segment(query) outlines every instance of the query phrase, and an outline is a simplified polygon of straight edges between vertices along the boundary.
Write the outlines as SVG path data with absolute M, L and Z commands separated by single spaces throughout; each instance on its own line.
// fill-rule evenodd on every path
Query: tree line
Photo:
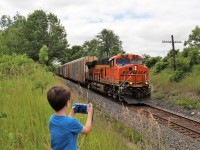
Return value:
M 171 69 L 171 76 L 170 80 L 173 81 L 179 82 L 192 72 L 192 68 L 198 65 L 200 65 L 200 30 L 199 26 L 196 26 L 192 31 L 188 38 L 184 43 L 185 48 L 181 51 L 177 49 L 176 51 L 175 49 L 176 59 L 176 65 L 177 67 L 176 71 L 173 71 L 172 69 L 174 65 L 173 58 L 173 50 L 170 50 L 167 55 L 163 58 L 158 56 L 156 57 L 151 57 L 148 55 L 143 55 L 143 56 L 145 59 L 145 63 L 147 67 L 151 68 L 151 69 L 155 75 L 156 74 L 159 73 L 164 70 Z M 199 73 L 200 75 L 200 70 Z
M 96 56 L 99 58 L 104 58 L 109 57 L 115 55 L 119 53 L 124 53 L 122 46 L 122 42 L 119 36 L 115 34 L 112 30 L 106 29 L 102 29 L 95 37 L 90 40 L 86 41 L 81 45 L 75 45 L 71 47 L 70 46 L 67 40 L 67 33 L 64 27 L 56 15 L 52 13 L 48 13 L 41 10 L 36 10 L 32 13 L 30 13 L 26 18 L 18 13 L 12 18 L 6 15 L 1 16 L 0 25 L 0 54 L 12 55 L 13 54 L 24 54 L 31 58 L 35 61 L 39 62 L 48 66 L 52 66 L 55 62 L 65 63 L 78 58 L 85 56 Z M 185 47 L 182 51 L 178 50 L 175 50 L 176 56 L 176 62 L 177 70 L 172 73 L 171 81 L 179 81 L 184 78 L 194 65 L 200 64 L 200 29 L 197 25 L 192 31 L 188 38 L 188 40 L 184 42 Z M 164 58 L 158 56 L 156 57 L 151 57 L 150 55 L 144 54 L 143 55 L 145 61 L 145 65 L 153 70 L 154 74 L 161 72 L 162 70 L 169 69 L 173 68 L 172 53 L 171 49 Z
M 27 18 L 23 16 L 18 13 L 12 18 L 10 16 L 6 15 L 1 16 L 0 25 L 0 54 L 5 54 L 9 55 L 14 54 L 25 54 L 34 60 L 47 65 L 51 66 L 53 62 L 58 62 L 65 63 L 72 60 L 88 55 L 96 56 L 100 58 L 108 57 L 114 55 L 118 53 L 124 53 L 122 46 L 122 42 L 118 36 L 113 31 L 108 29 L 104 29 L 99 33 L 92 39 L 88 41 L 85 41 L 83 45 L 75 45 L 70 48 L 67 39 L 67 34 L 65 29 L 56 15 L 52 13 L 47 13 L 42 10 L 36 10 L 27 16 Z

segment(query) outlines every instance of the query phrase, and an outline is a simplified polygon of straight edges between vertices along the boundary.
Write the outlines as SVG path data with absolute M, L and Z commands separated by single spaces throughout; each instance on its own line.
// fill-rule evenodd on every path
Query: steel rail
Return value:
M 153 106 L 145 105 L 143 106 L 131 106 L 128 108 L 134 111 L 141 110 L 141 114 L 143 114 L 147 117 L 150 117 L 150 114 L 152 114 L 154 118 L 158 123 L 166 126 L 171 129 L 178 131 L 178 132 L 188 136 L 192 138 L 198 140 L 196 141 L 200 141 L 200 122 L 195 121 L 173 113 Z

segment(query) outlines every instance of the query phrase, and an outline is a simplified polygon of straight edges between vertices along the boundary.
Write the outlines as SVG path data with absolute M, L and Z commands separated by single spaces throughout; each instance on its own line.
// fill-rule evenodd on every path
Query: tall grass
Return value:
M 45 98 L 46 96 L 45 92 L 42 93 L 42 90 L 39 88 L 35 89 L 35 80 L 32 79 L 38 77 L 41 81 L 46 82 L 48 81 L 49 84 L 55 84 L 56 82 L 52 74 L 47 74 L 44 70 L 40 69 L 35 71 L 33 76 L 19 75 L 11 77 L 5 77 L 0 80 L 0 108 L 1 106 L 0 113 L 1 117 L 0 118 L 0 134 L 1 132 L 0 141 L 0 149 L 40 149 L 44 149 L 45 145 L 49 145 L 49 138 L 47 126 L 48 118 L 52 111 L 49 107 L 47 102 Z
M 46 99 L 46 93 L 48 88 L 53 85 L 63 84 L 53 74 L 48 72 L 42 67 L 34 63 L 30 60 L 24 56 L 8 56 L 4 57 L 0 57 L 0 63 L 1 61 L 0 70 L 0 149 L 3 150 L 13 149 L 32 150 L 37 150 L 50 149 L 50 141 L 49 136 L 48 123 L 50 115 L 54 113 L 48 103 Z M 79 135 L 78 142 L 78 148 L 82 150 L 87 149 L 119 150 L 124 149 L 138 149 L 136 145 L 131 143 L 132 141 L 125 137 L 116 130 L 112 123 L 101 116 L 100 117 L 96 111 L 94 118 L 93 128 L 91 133 L 87 136 Z M 84 124 L 86 119 L 86 115 L 79 114 L 75 116 Z M 80 100 L 73 93 L 72 95 L 72 101 Z M 11 58 L 17 61 L 12 60 L 14 64 L 10 63 Z M 11 66 L 10 68 L 9 63 Z
M 194 67 L 193 65 L 192 71 L 183 81 L 178 83 L 178 86 L 182 87 L 182 89 L 189 91 L 193 91 L 199 93 L 200 95 L 200 65 L 195 65 Z
M 161 99 L 165 98 L 167 94 L 171 92 L 171 88 L 169 87 L 173 87 L 172 85 L 174 84 L 169 81 L 170 73 L 167 71 L 163 71 L 160 73 L 155 75 L 153 74 L 150 75 L 150 80 L 152 91 L 152 97 L 157 99 Z
M 91 149 L 97 150 L 95 149 L 106 150 L 112 150 L 131 149 L 139 149 L 140 145 L 139 143 L 142 141 L 142 137 L 132 129 L 127 127 L 126 127 L 116 120 L 105 114 L 103 114 L 99 108 L 94 105 L 94 120 L 93 125 L 92 132 L 87 136 L 80 134 L 79 133 L 78 142 L 78 149 L 85 150 Z M 71 101 L 72 99 L 71 105 L 75 102 L 84 103 L 88 103 L 88 100 L 79 96 L 77 93 L 73 93 Z M 75 118 L 78 118 L 83 125 L 85 123 L 87 115 L 81 114 L 76 114 Z
M 196 65 L 194 66 L 193 67 L 191 73 L 187 75 L 184 79 L 179 82 L 170 82 L 171 71 L 169 70 L 165 70 L 160 73 L 155 75 L 151 74 L 150 77 L 150 81 L 153 86 L 152 90 L 153 94 L 152 93 L 153 98 L 158 99 L 170 99 L 172 103 L 173 103 L 184 106 L 184 107 L 189 109 L 194 108 L 200 108 L 200 97 L 199 99 L 200 91 L 200 65 Z

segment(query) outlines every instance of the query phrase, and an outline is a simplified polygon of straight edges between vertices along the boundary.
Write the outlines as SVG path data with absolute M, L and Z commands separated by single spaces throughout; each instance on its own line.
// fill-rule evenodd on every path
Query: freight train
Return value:
M 104 59 L 99 60 L 96 56 L 88 56 L 80 58 L 59 66 L 56 72 L 59 76 L 75 81 L 83 85 L 87 86 L 88 89 L 94 89 L 101 92 L 113 97 L 121 101 L 125 101 L 129 104 L 145 103 L 146 101 L 145 97 L 149 97 L 151 93 L 149 82 L 148 68 L 142 63 L 144 62 L 142 57 L 138 55 L 128 54 L 119 54 L 110 58 Z

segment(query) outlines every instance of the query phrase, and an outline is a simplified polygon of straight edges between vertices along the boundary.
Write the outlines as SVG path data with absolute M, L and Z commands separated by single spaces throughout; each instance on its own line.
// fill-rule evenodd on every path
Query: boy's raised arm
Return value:
M 83 134 L 89 134 L 91 130 L 92 126 L 92 122 L 93 108 L 92 104 L 90 102 L 89 106 L 90 105 L 88 109 L 88 116 L 86 122 L 84 127 L 83 125 L 83 128 L 81 132 Z
M 74 114 L 74 110 L 75 106 L 73 106 L 68 116 L 68 117 L 73 118 L 74 118 L 75 112 Z

